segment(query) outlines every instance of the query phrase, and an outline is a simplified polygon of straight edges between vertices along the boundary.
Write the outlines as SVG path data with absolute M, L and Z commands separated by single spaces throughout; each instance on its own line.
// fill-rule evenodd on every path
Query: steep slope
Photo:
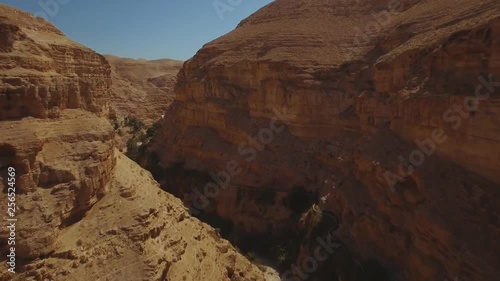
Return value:
M 28 116 L 40 118 L 45 118 L 57 115 L 57 109 L 74 108 L 80 108 L 99 113 L 107 110 L 105 98 L 111 84 L 110 73 L 110 68 L 104 57 L 81 45 L 68 39 L 58 30 L 44 21 L 3 5 L 0 8 L 0 67 L 1 71 L 0 76 L 0 120 L 17 119 Z
M 136 164 L 115 150 L 116 156 L 116 165 L 113 170 L 113 178 L 109 181 L 106 193 L 82 218 L 73 224 L 55 227 L 53 223 L 59 219 L 58 206 L 63 202 L 54 200 L 68 191 L 60 185 L 51 190 L 38 190 L 28 196 L 19 196 L 19 206 L 27 210 L 20 213 L 18 217 L 19 221 L 32 224 L 33 228 L 28 230 L 24 227 L 17 233 L 28 234 L 32 237 L 17 237 L 22 247 L 32 248 L 33 257 L 38 257 L 43 253 L 43 258 L 34 260 L 23 266 L 13 278 L 2 262 L 0 280 L 172 280 L 273 280 L 271 271 L 269 279 L 264 279 L 264 273 L 245 259 L 225 240 L 212 228 L 189 216 L 179 200 L 160 190 L 151 176 Z M 35 252 L 37 246 L 48 248 L 45 252 Z M 41 233 L 49 235 L 44 239 L 32 236 Z
M 140 120 L 149 126 L 159 119 L 174 98 L 173 87 L 175 83 L 177 73 L 182 65 L 181 61 L 167 59 L 153 60 L 153 61 L 129 59 L 106 55 L 106 58 L 111 66 L 111 75 L 113 82 L 111 89 L 111 100 L 110 105 L 116 110 L 119 117 L 132 116 Z
M 184 169 L 185 175 L 201 174 L 200 180 L 172 182 L 172 177 L 164 178 L 163 185 L 184 200 L 196 214 L 200 211 L 231 221 L 235 231 L 263 235 L 274 235 L 293 227 L 294 209 L 283 201 L 298 189 L 314 197 L 312 201 L 336 216 L 341 223 L 334 235 L 361 261 L 376 259 L 389 271 L 393 280 L 496 280 L 500 246 L 496 238 L 499 234 L 500 136 L 500 46 L 500 15 L 498 1 L 446 0 L 429 1 L 409 0 L 395 1 L 373 0 L 369 1 L 277 0 L 243 21 L 234 31 L 204 46 L 180 71 L 175 89 L 176 97 L 166 114 L 161 130 L 156 135 L 143 165 L 149 165 L 159 159 L 171 176 Z M 328 261 L 321 265 L 345 280 L 359 280 L 347 265 Z M 315 237 L 310 235 L 307 246 L 301 246 L 298 263 L 302 263 L 314 251 Z M 273 200 L 261 200 L 263 194 L 271 196 Z
M 148 173 L 115 149 L 115 131 L 106 117 L 98 116 L 107 112 L 111 78 L 110 67 L 104 58 L 91 50 L 65 38 L 61 32 L 44 20 L 34 18 L 29 14 L 0 4 L 0 22 L 2 45 L 0 52 L 0 132 L 0 188 L 2 192 L 0 212 L 16 219 L 15 230 L 3 226 L 0 230 L 0 280 L 149 280 L 276 280 L 276 274 L 251 264 L 212 228 L 189 215 L 179 200 L 159 189 L 157 184 Z M 6 258 L 11 252 L 15 252 L 15 268 Z M 12 207 L 7 203 L 15 203 L 16 207 Z

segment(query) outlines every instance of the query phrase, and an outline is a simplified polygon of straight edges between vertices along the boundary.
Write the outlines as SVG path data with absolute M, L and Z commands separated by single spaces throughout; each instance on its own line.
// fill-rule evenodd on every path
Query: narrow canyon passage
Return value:
M 231 215 L 223 217 L 217 212 L 218 204 L 226 204 L 230 202 L 211 201 L 201 210 L 195 208 L 196 202 L 185 202 L 194 216 L 213 227 L 220 233 L 222 237 L 228 240 L 244 255 L 251 261 L 260 266 L 269 266 L 277 270 L 284 280 L 294 280 L 291 273 L 297 266 L 302 267 L 302 279 L 307 275 L 307 280 L 325 280 L 325 278 L 342 278 L 342 280 L 390 280 L 386 271 L 377 261 L 376 257 L 362 262 L 355 259 L 343 243 L 339 240 L 334 238 L 334 234 L 339 226 L 339 222 L 332 211 L 325 209 L 325 201 L 320 202 L 318 191 L 310 192 L 307 188 L 298 186 L 289 191 L 278 192 L 270 186 L 262 190 L 240 186 L 225 187 L 231 193 L 236 193 L 238 209 L 231 210 Z M 204 186 L 214 180 L 210 175 L 191 170 L 185 170 L 180 163 L 160 174 L 163 176 L 155 178 L 162 184 L 163 189 L 181 199 L 188 197 L 192 190 Z M 300 256 L 305 256 L 314 252 L 321 253 L 319 261 L 312 260 L 307 263 L 297 264 Z M 275 217 L 277 213 L 282 213 L 290 215 L 278 224 L 270 218 Z M 249 221 L 263 227 L 256 228 L 245 228 Z M 200 202 L 210 199 L 199 197 Z M 324 244 L 317 244 L 320 240 Z
M 7 224 L 0 228 L 0 281 L 430 281 L 496 281 L 500 273 L 500 17 L 499 0 L 347 0 L 161 1 L 136 2 L 132 1 L 5 1 L 0 6 L 0 208 Z M 80 38 L 97 52 L 68 37 Z M 174 60 L 163 54 L 181 54 Z M 213 9 L 214 23 L 206 9 Z
M 309 273 L 311 278 L 325 279 L 322 271 L 341 280 L 372 280 L 364 273 L 374 270 L 383 280 L 494 280 L 497 255 L 488 250 L 497 247 L 494 236 L 498 233 L 498 175 L 500 144 L 497 116 L 498 111 L 498 92 L 499 12 L 494 1 L 470 2 L 383 1 L 365 6 L 338 8 L 339 3 L 319 1 L 276 1 L 240 23 L 234 31 L 205 45 L 195 56 L 186 62 L 177 77 L 176 96 L 147 147 L 142 165 L 152 171 L 167 169 L 158 180 L 163 188 L 180 198 L 193 213 L 201 214 L 243 252 L 262 252 L 283 274 L 293 265 L 312 267 L 318 239 L 326 239 L 331 222 L 321 222 L 327 212 L 340 223 L 331 236 L 346 249 Z M 282 268 L 273 248 L 286 249 L 287 244 L 293 245 L 285 255 L 286 264 Z M 374 15 L 385 20 L 368 33 L 358 32 L 373 21 Z M 296 269 L 288 278 L 304 279 Z M 260 237 L 268 244 L 257 245 Z

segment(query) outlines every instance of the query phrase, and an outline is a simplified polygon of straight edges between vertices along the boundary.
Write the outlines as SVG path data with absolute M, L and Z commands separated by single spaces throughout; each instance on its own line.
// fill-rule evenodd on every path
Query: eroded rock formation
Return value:
M 0 97 L 0 120 L 17 119 L 28 116 L 43 118 L 52 117 L 51 109 L 80 108 L 97 113 L 107 111 L 107 104 L 103 99 L 111 86 L 110 68 L 104 57 L 85 47 L 68 39 L 58 30 L 41 19 L 23 13 L 6 6 L 1 6 L 0 28 L 1 32 L 0 45 L 1 80 Z
M 218 174 L 229 186 L 225 188 L 205 187 L 209 182 L 218 183 L 209 176 L 203 181 L 172 185 L 165 179 L 165 188 L 173 191 L 189 205 L 231 221 L 241 231 L 257 234 L 272 234 L 286 229 L 291 212 L 282 199 L 294 188 L 301 187 L 323 199 L 321 205 L 337 216 L 341 223 L 335 234 L 355 256 L 365 260 L 375 258 L 389 271 L 393 280 L 495 280 L 500 262 L 498 240 L 500 168 L 500 17 L 498 1 L 445 0 L 433 1 L 405 0 L 377 1 L 277 0 L 241 22 L 234 31 L 204 46 L 180 71 L 175 89 L 176 98 L 167 112 L 161 131 L 157 133 L 148 156 L 157 159 L 167 168 Z M 270 188 L 275 191 L 274 199 L 267 203 L 257 199 Z M 304 248 L 300 256 L 304 259 L 308 254 Z
M 274 271 L 256 267 L 240 254 L 211 227 L 190 216 L 179 200 L 161 190 L 150 174 L 116 150 L 114 130 L 107 118 L 94 113 L 105 113 L 110 96 L 111 70 L 104 57 L 68 39 L 48 22 L 4 5 L 0 5 L 0 132 L 0 188 L 2 192 L 0 212 L 7 215 L 8 167 L 15 167 L 16 209 L 16 245 L 9 244 L 10 230 L 4 226 L 0 230 L 0 280 L 243 280 L 277 280 Z M 6 257 L 14 245 L 16 254 L 16 273 L 9 272 Z
M 113 83 L 111 89 L 111 100 L 110 105 L 116 109 L 118 115 L 122 117 L 127 116 L 132 116 L 140 120 L 149 126 L 159 119 L 174 98 L 173 88 L 176 80 L 177 71 L 183 66 L 181 61 L 166 59 L 154 60 L 152 61 L 123 58 L 107 55 L 106 58 L 111 66 Z

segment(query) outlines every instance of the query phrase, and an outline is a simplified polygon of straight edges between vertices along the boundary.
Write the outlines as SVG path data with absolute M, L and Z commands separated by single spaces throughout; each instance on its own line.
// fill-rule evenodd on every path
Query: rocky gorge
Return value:
M 111 67 L 105 57 L 69 39 L 51 24 L 28 13 L 0 4 L 0 131 L 0 186 L 3 195 L 0 210 L 2 217 L 9 214 L 11 228 L 2 227 L 0 231 L 0 280 L 205 280 L 278 280 L 274 270 L 252 264 L 214 229 L 189 215 L 181 201 L 161 190 L 150 174 L 117 150 L 116 133 L 108 118 L 113 104 Z
M 271 3 L 240 23 L 234 31 L 207 44 L 185 63 L 177 77 L 176 96 L 141 163 L 153 171 L 163 188 L 179 197 L 190 207 L 192 213 L 211 220 L 215 217 L 226 230 L 228 238 L 241 248 L 268 248 L 269 244 L 255 245 L 256 237 L 275 237 L 279 241 L 290 239 L 292 247 L 286 251 L 292 257 L 288 264 L 306 265 L 311 271 L 296 270 L 288 275 L 289 280 L 455 280 L 495 280 L 498 272 L 498 197 L 500 157 L 499 89 L 500 17 L 498 1 L 410 1 L 288 1 L 282 0 Z M 310 261 L 319 236 L 342 242 L 348 253 L 335 254 L 322 263 Z M 366 268 L 384 268 L 377 276 Z M 325 221 L 326 214 L 336 219 Z
M 350 0 L 276 0 L 242 21 L 233 31 L 205 45 L 187 62 L 168 60 L 147 61 L 101 55 L 69 39 L 49 22 L 0 3 L 0 188 L 8 195 L 12 166 L 16 175 L 16 275 L 8 272 L 9 229 L 0 229 L 0 280 L 128 280 L 397 281 L 495 281 L 500 271 L 499 219 L 500 155 L 500 6 L 497 0 Z M 0 204 L 0 212 L 7 214 L 7 204 Z

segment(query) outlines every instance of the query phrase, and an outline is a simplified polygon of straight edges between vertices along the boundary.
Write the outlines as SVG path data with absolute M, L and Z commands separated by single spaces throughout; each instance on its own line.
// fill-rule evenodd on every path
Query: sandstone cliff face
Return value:
M 363 259 L 376 258 L 390 271 L 394 280 L 479 280 L 490 281 L 496 279 L 499 247 L 495 237 L 499 235 L 500 129 L 500 15 L 497 1 L 409 1 L 289 1 L 281 0 L 273 2 L 245 20 L 231 33 L 205 45 L 194 57 L 185 63 L 178 76 L 175 100 L 167 112 L 161 131 L 155 137 L 151 151 L 158 155 L 164 166 L 217 173 L 226 181 L 223 171 L 234 170 L 230 188 L 221 189 L 204 210 L 232 221 L 236 228 L 252 233 L 266 234 L 286 230 L 291 211 L 277 200 L 272 204 L 263 204 L 254 199 L 270 187 L 276 191 L 278 200 L 294 187 L 302 186 L 324 198 L 322 206 L 337 215 L 341 224 L 335 235 L 357 256 Z M 170 187 L 167 183 L 165 188 L 173 190 L 190 205 L 203 205 L 190 185 Z M 270 120 L 276 117 L 286 124 L 286 130 L 276 130 Z M 211 178 L 193 185 L 203 190 Z M 428 145 L 418 147 L 414 141 Z M 301 257 L 309 255 L 304 248 Z
M 58 30 L 44 20 L 35 18 L 29 14 L 14 9 L 7 6 L 1 6 L 0 30 L 2 34 L 0 40 L 1 83 L 0 94 L 0 120 L 17 119 L 28 116 L 43 118 L 51 117 L 50 109 L 80 108 L 95 112 L 101 112 L 106 110 L 106 103 L 103 99 L 111 86 L 110 68 L 104 57 L 85 47 L 68 39 Z
M 17 171 L 16 190 L 18 197 L 17 205 L 19 209 L 18 220 L 22 222 L 17 230 L 17 253 L 20 258 L 31 259 L 46 255 L 54 251 L 55 244 L 62 229 L 80 219 L 107 191 L 114 173 L 115 159 L 112 142 L 114 135 L 109 121 L 78 110 L 65 110 L 61 119 L 55 120 L 39 120 L 5 121 L 0 124 L 5 134 L 0 138 L 2 162 L 2 190 L 6 190 L 7 168 L 12 165 Z M 1 237 L 6 244 L 8 234 L 3 228 Z M 7 203 L 0 208 L 3 212 L 7 213 Z
M 107 55 L 106 58 L 109 62 L 111 66 L 113 84 L 111 88 L 111 96 L 110 105 L 116 110 L 119 117 L 132 116 L 140 120 L 149 126 L 159 119 L 174 98 L 173 88 L 176 80 L 176 75 L 182 65 L 181 61 L 167 59 L 163 59 L 151 61 L 123 58 Z
M 111 77 L 109 65 L 103 57 L 63 36 L 61 32 L 45 21 L 33 18 L 28 14 L 0 4 L 0 94 L 0 188 L 3 192 L 0 207 L 1 214 L 7 214 L 8 168 L 15 167 L 16 207 L 16 274 L 7 271 L 6 256 L 13 244 L 8 244 L 10 233 L 6 227 L 0 228 L 0 280 L 224 280 L 278 280 L 274 271 L 251 264 L 212 228 L 189 215 L 179 200 L 161 190 L 150 174 L 115 149 L 115 131 L 108 120 L 98 114 L 106 111 Z

